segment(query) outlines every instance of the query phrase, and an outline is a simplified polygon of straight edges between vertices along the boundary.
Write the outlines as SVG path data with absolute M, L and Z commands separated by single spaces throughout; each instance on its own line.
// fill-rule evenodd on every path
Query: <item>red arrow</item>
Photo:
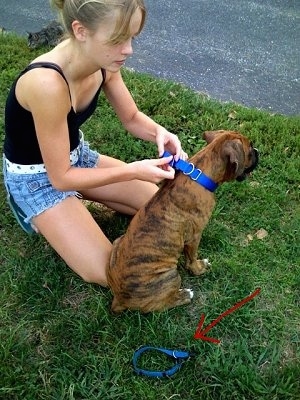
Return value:
M 209 341 L 216 344 L 220 343 L 220 340 L 206 336 L 205 335 L 223 318 L 234 311 L 239 308 L 259 294 L 261 289 L 259 288 L 258 288 L 250 295 L 241 301 L 236 304 L 232 307 L 223 313 L 216 319 L 211 323 L 204 329 L 202 330 L 205 318 L 205 316 L 203 313 L 202 315 L 195 333 L 194 336 L 195 339 L 201 339 L 207 341 Z

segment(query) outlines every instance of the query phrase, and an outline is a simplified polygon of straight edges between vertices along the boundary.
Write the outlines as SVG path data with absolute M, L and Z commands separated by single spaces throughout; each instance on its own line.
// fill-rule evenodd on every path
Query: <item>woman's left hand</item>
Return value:
M 168 150 L 174 157 L 175 161 L 179 161 L 179 158 L 186 160 L 188 157 L 187 153 L 186 153 L 182 150 L 181 143 L 178 137 L 174 134 L 168 131 L 164 128 L 160 126 L 159 126 L 157 130 L 156 139 L 156 143 L 158 148 L 158 152 L 160 157 L 162 156 L 165 150 Z

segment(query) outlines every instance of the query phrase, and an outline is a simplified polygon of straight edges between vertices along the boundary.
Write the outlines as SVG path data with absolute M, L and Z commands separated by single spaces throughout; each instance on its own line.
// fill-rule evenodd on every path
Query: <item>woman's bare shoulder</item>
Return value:
M 19 79 L 16 88 L 16 95 L 19 102 L 25 109 L 30 110 L 35 105 L 39 105 L 53 103 L 57 105 L 64 105 L 63 108 L 70 109 L 70 98 L 68 86 L 63 77 L 56 70 L 47 68 L 35 68 L 30 70 Z

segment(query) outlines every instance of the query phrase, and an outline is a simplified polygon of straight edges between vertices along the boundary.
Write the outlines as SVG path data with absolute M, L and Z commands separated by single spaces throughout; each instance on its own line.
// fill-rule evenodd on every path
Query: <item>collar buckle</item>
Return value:
M 198 171 L 198 175 L 193 177 L 191 175 L 191 179 L 195 181 L 198 181 L 199 178 L 202 174 L 203 173 L 202 170 L 198 169 L 195 169 L 195 171 Z

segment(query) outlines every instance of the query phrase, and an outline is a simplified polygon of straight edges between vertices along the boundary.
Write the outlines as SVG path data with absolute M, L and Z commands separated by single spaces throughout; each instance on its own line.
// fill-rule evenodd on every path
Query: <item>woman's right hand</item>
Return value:
M 164 179 L 174 179 L 175 175 L 175 171 L 169 164 L 172 160 L 174 156 L 168 156 L 170 157 L 165 157 L 157 159 L 147 159 L 130 163 L 129 166 L 134 167 L 135 171 L 136 179 L 137 179 L 154 183 L 158 183 Z

